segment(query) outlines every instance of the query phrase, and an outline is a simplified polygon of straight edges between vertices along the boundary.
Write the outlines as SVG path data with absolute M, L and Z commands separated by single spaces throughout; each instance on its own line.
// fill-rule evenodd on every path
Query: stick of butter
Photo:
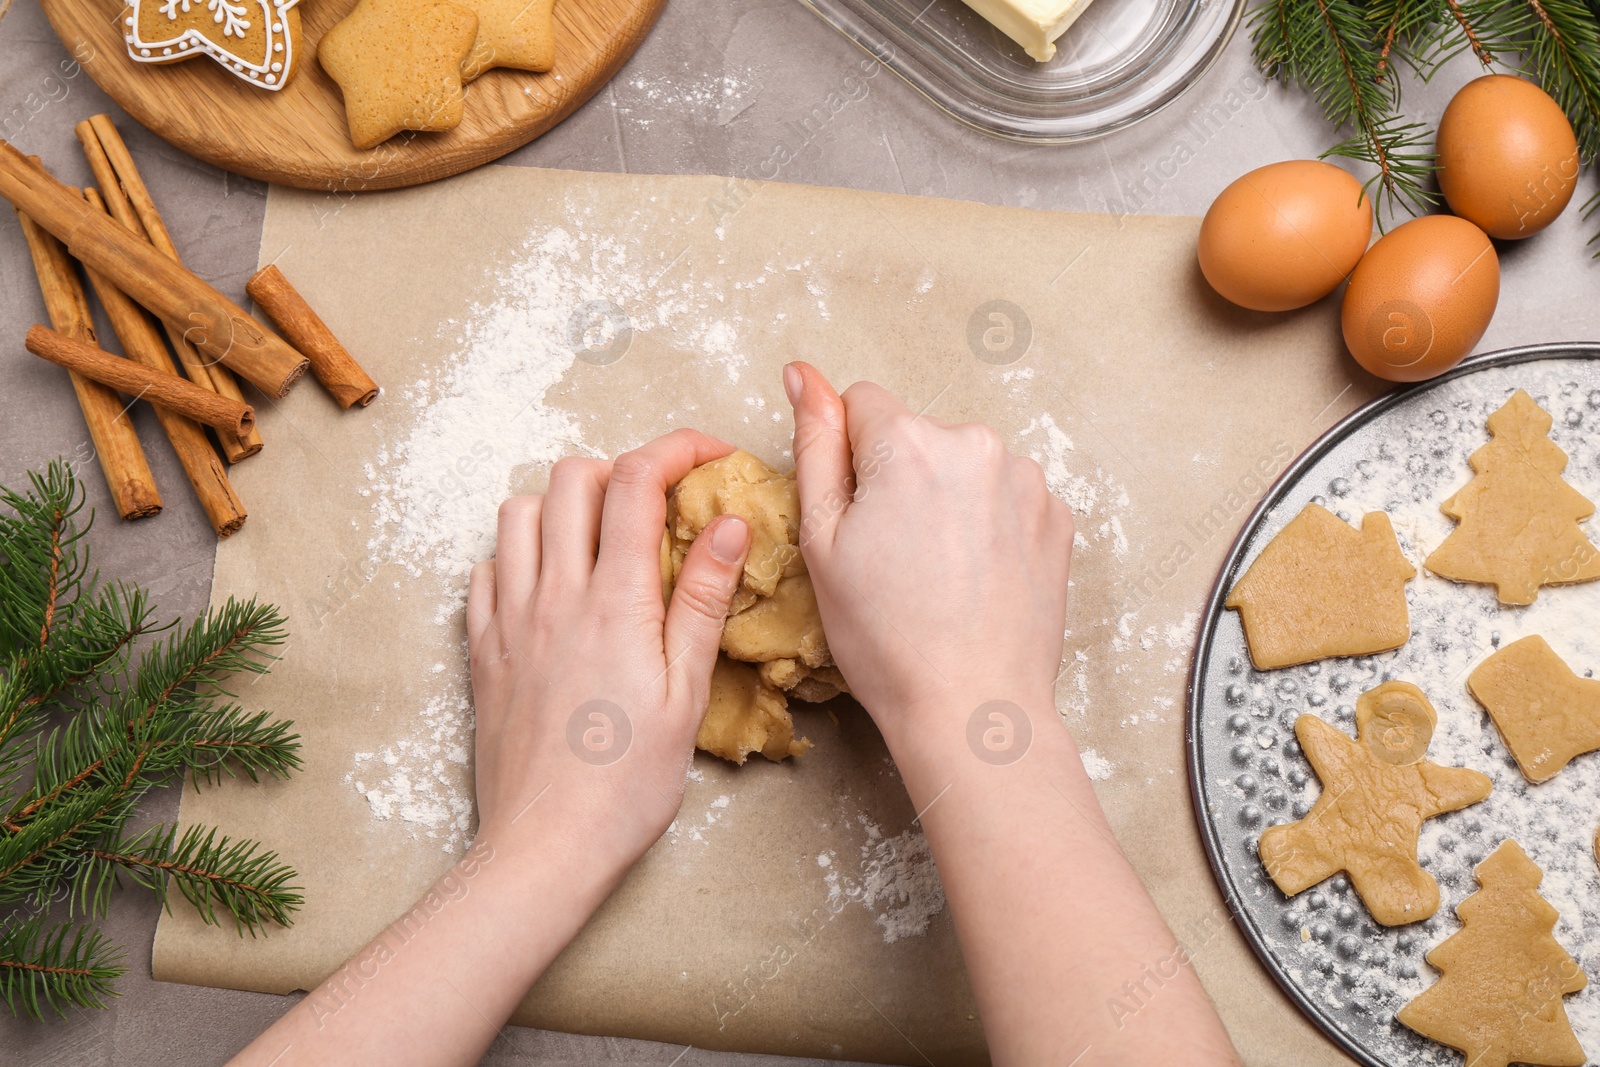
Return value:
M 1091 0 L 963 0 L 966 4 L 1023 47 L 1032 58 L 1041 62 L 1049 61 L 1056 53 L 1054 43 L 1088 7 Z

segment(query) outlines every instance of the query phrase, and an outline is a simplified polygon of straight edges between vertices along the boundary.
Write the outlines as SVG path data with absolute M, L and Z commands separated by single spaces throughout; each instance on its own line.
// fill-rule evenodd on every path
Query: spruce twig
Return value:
M 43 920 L 38 915 L 0 930 L 0 995 L 14 1010 L 33 1018 L 41 1018 L 46 1007 L 65 1018 L 67 1007 L 104 1007 L 108 998 L 116 995 L 112 983 L 126 971 L 122 952 L 91 927 L 66 923 L 47 929 Z
M 1326 153 L 1369 162 L 1377 169 L 1373 182 L 1384 200 L 1424 211 L 1436 198 L 1423 184 L 1431 170 L 1432 154 L 1417 148 L 1428 139 L 1418 135 L 1418 126 L 1398 121 L 1398 85 L 1385 77 L 1389 56 L 1375 40 L 1367 11 L 1352 0 L 1271 0 L 1254 10 L 1251 23 L 1255 38 L 1254 59 L 1271 76 L 1300 85 L 1312 94 L 1331 125 L 1352 128 L 1353 135 Z M 1397 6 L 1391 16 L 1397 36 L 1407 17 Z
M 241 934 L 290 923 L 301 902 L 294 871 L 257 843 L 220 837 L 216 829 L 160 825 L 128 838 L 123 829 L 146 792 L 186 774 L 199 787 L 235 774 L 281 778 L 299 768 L 298 739 L 288 723 L 224 700 L 228 675 L 267 671 L 284 636 L 283 620 L 272 606 L 231 600 L 147 648 L 130 669 L 130 651 L 139 638 L 155 633 L 151 606 L 142 590 L 98 581 L 81 540 L 89 524 L 77 525 L 84 495 L 71 469 L 59 461 L 30 477 L 30 492 L 0 491 L 0 748 L 0 906 L 27 906 L 37 913 L 0 933 L 0 995 L 13 1012 L 38 1017 L 45 1007 L 102 1006 L 120 972 L 120 953 L 87 925 L 49 925 L 45 915 L 56 902 L 92 917 L 103 916 L 122 875 L 168 902 L 173 887 L 211 924 L 231 916 Z
M 1501 64 L 1541 85 L 1565 111 L 1578 137 L 1581 163 L 1592 164 L 1600 154 L 1600 0 L 1263 0 L 1250 17 L 1256 62 L 1271 76 L 1303 86 L 1315 97 L 1329 122 L 1352 133 L 1324 154 L 1363 161 L 1375 167 L 1379 209 L 1400 205 L 1422 211 L 1439 201 L 1427 183 L 1433 168 L 1428 127 L 1405 120 L 1393 67 L 1401 57 L 1426 80 L 1452 57 L 1469 50 L 1485 69 Z M 1590 219 L 1600 207 L 1600 192 L 1583 202 L 1583 216 Z

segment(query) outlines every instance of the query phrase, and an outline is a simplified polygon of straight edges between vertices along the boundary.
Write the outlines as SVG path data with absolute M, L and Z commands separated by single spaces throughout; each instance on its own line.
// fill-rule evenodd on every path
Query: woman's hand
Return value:
M 513 849 L 530 826 L 554 827 L 592 852 L 597 862 L 619 876 L 653 844 L 677 814 L 729 602 L 737 585 L 749 541 L 749 529 L 738 517 L 723 517 L 701 532 L 685 562 L 669 606 L 663 606 L 659 560 L 668 489 L 695 466 L 727 455 L 732 447 L 692 430 L 679 430 L 615 460 L 563 459 L 552 469 L 547 495 L 510 498 L 500 507 L 496 559 L 476 566 L 470 579 L 467 623 L 476 711 L 476 776 L 481 837 Z
M 888 743 L 933 852 L 996 1065 L 1180 1063 L 1211 1066 L 1237 1063 L 1225 1033 L 1175 941 L 1118 847 L 1054 703 L 1054 685 L 1063 639 L 1073 524 L 1069 510 L 1049 493 L 1038 464 L 1009 455 L 996 432 L 981 426 L 952 426 L 912 413 L 879 386 L 858 382 L 840 397 L 815 369 L 797 362 L 784 369 L 785 384 L 796 411 L 795 448 L 803 517 L 801 542 L 833 656 Z M 1177 962 L 1162 992 L 1127 1021 L 1105 1007 L 1130 978 Z
M 1053 705 L 1053 683 L 1060 663 L 1073 526 L 1070 510 L 1049 492 L 1038 463 L 1009 454 L 995 430 L 976 424 L 953 426 L 913 413 L 879 385 L 857 382 L 840 397 L 816 369 L 799 362 L 784 368 L 785 385 L 795 409 L 795 451 L 802 508 L 802 550 L 813 580 L 831 650 L 855 693 L 893 744 L 906 715 L 938 705 L 970 712 L 991 699 Z
M 741 519 L 726 517 L 704 529 L 690 550 L 669 605 L 663 607 L 659 562 L 668 488 L 694 467 L 732 451 L 722 443 L 684 429 L 611 461 L 563 460 L 553 468 L 547 495 L 513 498 L 500 508 L 496 559 L 475 568 L 469 585 L 468 632 L 476 706 L 476 781 L 481 825 L 472 849 L 419 903 L 239 1054 L 234 1063 L 254 1067 L 325 1064 L 442 1067 L 475 1064 L 527 990 L 585 924 L 626 871 L 666 829 L 678 809 L 727 609 L 742 571 L 750 533 Z

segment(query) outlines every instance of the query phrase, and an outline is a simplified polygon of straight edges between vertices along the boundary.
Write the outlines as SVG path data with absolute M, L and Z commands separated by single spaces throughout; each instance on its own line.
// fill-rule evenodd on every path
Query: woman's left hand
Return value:
M 738 583 L 750 538 L 745 522 L 728 515 L 709 525 L 693 543 L 669 604 L 663 606 L 660 559 L 668 489 L 696 466 L 731 453 L 732 447 L 693 430 L 678 430 L 612 461 L 564 458 L 553 467 L 546 495 L 509 498 L 499 510 L 496 558 L 475 567 L 470 578 L 467 624 L 476 712 L 476 783 L 481 837 L 503 850 L 552 832 L 587 851 L 605 871 L 619 878 L 661 835 L 678 812 L 726 613 Z

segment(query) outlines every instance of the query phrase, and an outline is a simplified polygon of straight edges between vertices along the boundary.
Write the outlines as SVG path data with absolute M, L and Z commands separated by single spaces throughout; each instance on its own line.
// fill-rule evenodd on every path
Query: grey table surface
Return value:
M 766 160 L 785 158 L 779 180 L 953 198 L 1036 209 L 1201 215 L 1217 191 L 1246 170 L 1279 159 L 1313 157 L 1334 139 L 1305 95 L 1263 81 L 1251 66 L 1243 32 L 1194 91 L 1155 117 L 1102 141 L 1073 146 L 1032 146 L 1001 141 L 961 126 L 887 72 L 849 82 L 864 55 L 796 0 L 672 0 L 655 30 L 614 81 L 568 121 L 505 160 L 509 164 L 613 172 L 759 176 Z M 77 120 L 105 110 L 117 117 L 189 266 L 242 304 L 244 283 L 256 265 L 267 187 L 199 163 L 137 127 L 75 67 L 34 2 L 0 0 L 0 133 L 75 184 L 90 181 L 71 130 Z M 129 971 L 111 1008 L 32 1024 L 0 1014 L 0 1066 L 220 1064 L 290 1006 L 286 997 L 154 983 L 148 961 L 158 910 L 147 894 L 127 891 L 117 901 L 106 929 L 129 950 Z M 135 414 L 159 485 L 171 488 L 159 518 L 119 525 L 97 473 L 87 467 L 88 502 L 103 516 L 89 540 L 101 570 L 146 585 L 167 617 L 194 614 L 207 604 L 215 541 L 149 411 Z M 0 391 L 0 484 L 11 485 L 55 456 L 86 457 L 90 451 L 81 419 L 57 369 L 21 354 L 21 334 L 45 315 L 15 218 L 0 211 L 0 338 L 9 338 L 5 385 Z M 1571 211 L 1536 239 L 1502 249 L 1503 286 L 1499 310 L 1479 350 L 1539 342 L 1600 339 L 1600 267 L 1584 243 L 1600 224 Z M 780 1060 L 507 1027 L 487 1054 L 486 1064 L 752 1065 Z M 1411 113 L 1432 121 L 1472 70 L 1459 65 L 1405 92 Z M 145 818 L 172 818 L 179 795 L 170 790 L 147 800 Z

